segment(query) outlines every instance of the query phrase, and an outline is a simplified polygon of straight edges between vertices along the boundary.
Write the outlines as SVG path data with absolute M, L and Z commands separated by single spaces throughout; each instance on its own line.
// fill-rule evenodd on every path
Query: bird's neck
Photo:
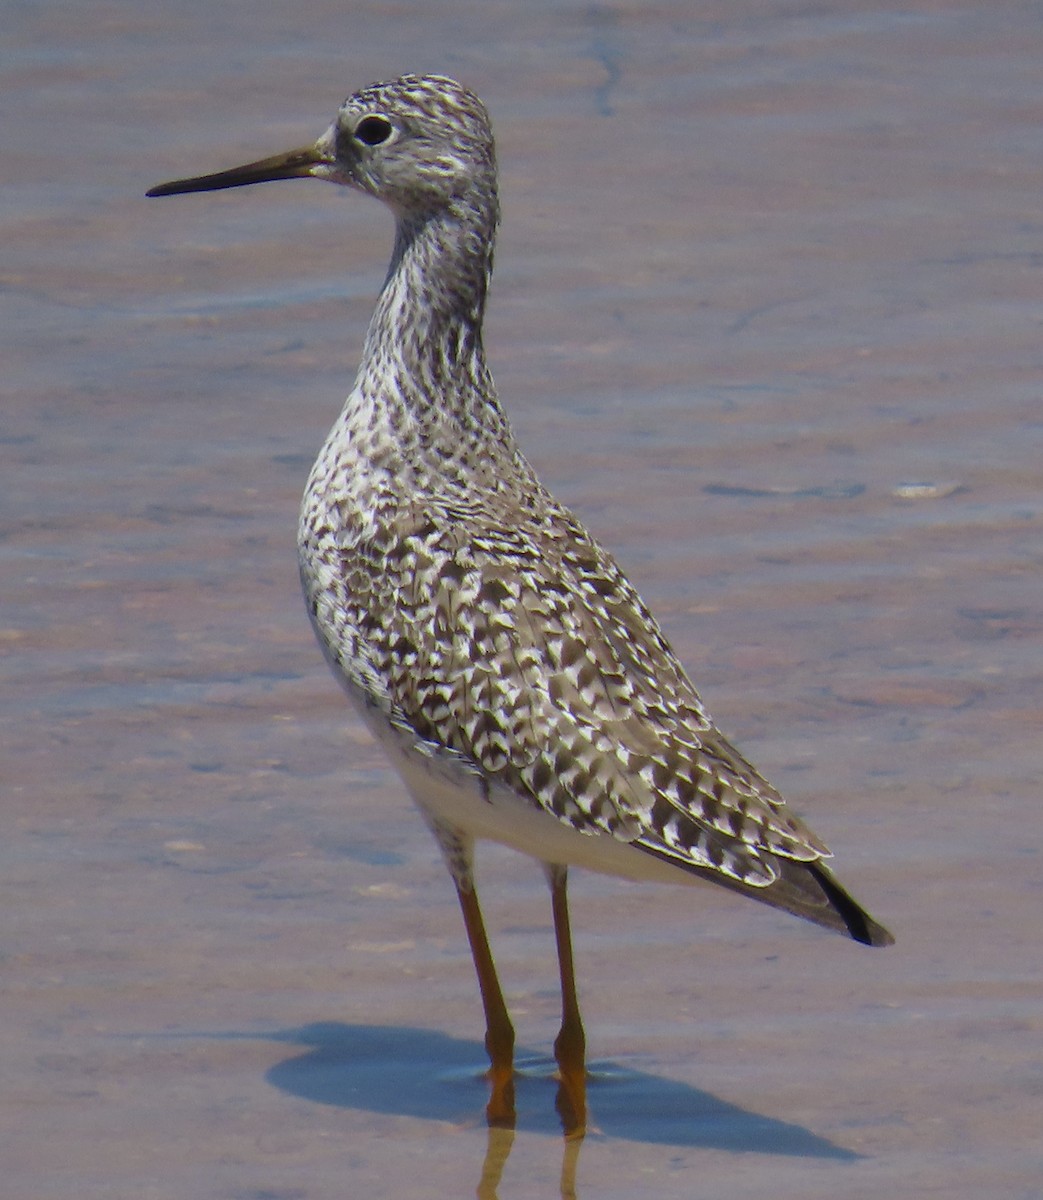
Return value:
M 491 272 L 497 213 L 495 196 L 462 199 L 456 207 L 421 217 L 401 217 L 397 223 L 395 248 L 386 280 L 370 325 L 354 395 L 412 440 L 455 439 L 473 440 L 506 435 L 508 425 L 498 404 L 485 359 L 482 336 L 486 296 Z

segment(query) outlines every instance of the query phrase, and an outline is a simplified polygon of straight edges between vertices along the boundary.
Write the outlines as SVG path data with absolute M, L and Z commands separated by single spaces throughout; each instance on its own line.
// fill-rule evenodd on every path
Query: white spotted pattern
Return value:
M 470 890 L 473 842 L 478 836 L 497 839 L 559 868 L 574 863 L 630 877 L 716 882 L 877 945 L 892 939 L 848 896 L 821 862 L 829 851 L 717 730 L 651 614 L 611 557 L 540 483 L 516 445 L 486 365 L 481 333 L 498 215 L 495 152 L 486 109 L 474 95 L 446 77 L 410 76 L 357 91 L 316 145 L 210 176 L 159 185 L 151 196 L 310 175 L 350 186 L 384 201 L 396 216 L 396 238 L 390 268 L 369 328 L 356 383 L 312 470 L 302 507 L 299 536 L 301 576 L 312 620 L 330 663 L 391 757 L 438 839 L 459 887 Z

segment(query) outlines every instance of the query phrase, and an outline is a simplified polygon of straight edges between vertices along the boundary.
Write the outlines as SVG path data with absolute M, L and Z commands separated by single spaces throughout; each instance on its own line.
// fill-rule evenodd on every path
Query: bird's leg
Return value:
M 491 1097 L 487 1110 L 489 1125 L 513 1127 L 515 1119 L 513 1069 L 514 1030 L 508 1013 L 490 949 L 473 881 L 458 881 L 456 887 L 478 979 L 486 1020 L 487 1029 L 485 1043 L 490 1060 Z
M 552 906 L 560 973 L 562 1000 L 562 1026 L 553 1046 L 561 1083 L 558 1096 L 558 1108 L 567 1136 L 582 1136 L 586 1126 L 586 1097 L 585 1036 L 577 998 L 567 898 L 567 867 L 560 865 L 547 865 L 546 870 L 552 896 Z
M 491 1096 L 487 1109 L 487 1119 L 490 1127 L 513 1128 L 515 1124 L 513 1054 L 515 1035 L 495 968 L 475 887 L 473 869 L 473 839 L 455 826 L 432 815 L 419 797 L 415 796 L 419 808 L 438 842 L 455 885 L 476 970 L 486 1021 L 485 1045 L 490 1059 Z

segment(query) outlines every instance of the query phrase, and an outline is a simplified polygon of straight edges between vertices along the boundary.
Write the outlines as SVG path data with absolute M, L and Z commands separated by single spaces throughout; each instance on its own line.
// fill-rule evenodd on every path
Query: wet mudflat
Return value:
M 899 937 L 895 948 L 873 952 L 715 891 L 645 888 L 577 875 L 572 912 L 594 1078 L 575 1184 L 580 1197 L 729 1197 L 1037 1196 L 1041 1177 L 1043 890 L 1039 799 L 1043 775 L 1043 566 L 1040 144 L 1042 35 L 1034 5 L 703 5 L 351 6 L 312 1 L 255 7 L 110 3 L 51 11 L 9 6 L 3 223 L 0 753 L 4 1194 L 18 1200 L 471 1195 L 486 1163 L 480 1007 L 453 892 L 428 833 L 341 698 L 312 640 L 295 580 L 295 510 L 311 460 L 347 389 L 390 246 L 391 219 L 374 204 L 313 182 L 146 202 L 150 184 L 259 157 L 317 136 L 348 90 L 407 69 L 454 73 L 486 97 L 498 131 L 505 212 L 487 339 L 502 397 L 541 476 L 612 547 L 665 626 L 718 720 L 834 848 L 843 880 Z M 557 1196 L 563 1154 L 546 1063 L 559 1015 L 548 898 L 537 866 L 491 847 L 479 859 L 483 904 L 528 1063 L 499 1196 Z

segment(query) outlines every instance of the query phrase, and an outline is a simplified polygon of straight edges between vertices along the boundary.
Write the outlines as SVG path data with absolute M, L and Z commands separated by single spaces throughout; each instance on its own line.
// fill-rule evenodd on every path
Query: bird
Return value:
M 830 850 L 717 728 L 662 630 L 612 556 L 544 486 L 521 451 L 495 389 L 482 340 L 499 213 L 496 157 L 488 109 L 472 91 L 442 75 L 407 75 L 356 90 L 315 143 L 229 170 L 160 184 L 148 196 L 226 189 L 305 176 L 330 181 L 381 200 L 395 216 L 395 246 L 365 339 L 355 383 L 309 475 L 299 517 L 299 564 L 308 612 L 326 659 L 438 841 L 458 896 L 483 1001 L 493 1094 L 489 1119 L 510 1120 L 515 1035 L 491 952 L 473 876 L 475 842 L 491 839 L 540 861 L 549 883 L 562 995 L 562 1021 L 554 1046 L 558 1073 L 583 1118 L 586 1040 L 577 994 L 567 890 L 570 867 L 642 881 L 716 884 L 874 947 L 894 939 L 844 888 L 826 864 Z

